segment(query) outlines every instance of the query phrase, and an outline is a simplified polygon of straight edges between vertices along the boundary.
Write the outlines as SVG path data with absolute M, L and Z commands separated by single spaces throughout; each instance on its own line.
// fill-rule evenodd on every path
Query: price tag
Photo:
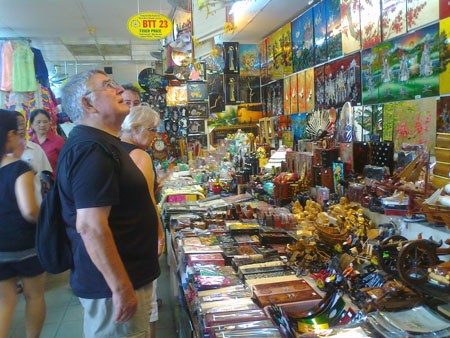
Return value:
M 152 12 L 142 12 L 128 19 L 128 29 L 131 34 L 141 39 L 148 40 L 157 40 L 161 39 L 165 37 L 172 32 L 173 26 L 171 20 L 165 16 L 161 14 Z

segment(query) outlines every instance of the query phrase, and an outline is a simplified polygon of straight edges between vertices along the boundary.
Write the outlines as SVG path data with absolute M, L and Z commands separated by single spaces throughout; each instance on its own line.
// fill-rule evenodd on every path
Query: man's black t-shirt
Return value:
M 71 274 L 71 286 L 76 296 L 91 299 L 112 297 L 111 291 L 102 275 L 90 259 L 83 242 L 76 230 L 76 209 L 112 206 L 109 218 L 109 223 L 117 249 L 135 289 L 144 286 L 158 277 L 160 272 L 157 253 L 157 213 L 150 198 L 145 178 L 124 149 L 119 139 L 98 129 L 86 126 L 76 126 L 72 131 L 59 159 L 57 173 L 64 219 L 69 226 L 68 234 L 71 241 L 74 260 L 74 267 Z M 107 152 L 99 143 L 105 145 L 111 152 Z

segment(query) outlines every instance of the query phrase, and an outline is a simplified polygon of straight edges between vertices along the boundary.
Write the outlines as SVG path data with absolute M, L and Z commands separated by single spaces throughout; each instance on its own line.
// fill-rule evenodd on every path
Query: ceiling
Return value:
M 154 52 L 162 51 L 161 41 L 142 40 L 131 35 L 126 27 L 128 19 L 140 12 L 156 12 L 172 18 L 176 8 L 171 4 L 183 3 L 181 0 L 21 0 L 1 0 L 0 23 L 0 39 L 29 39 L 32 46 L 40 49 L 48 66 L 64 63 L 69 63 L 73 65 L 94 64 L 112 65 L 128 63 L 141 64 L 156 61 Z M 256 43 L 301 13 L 307 5 L 307 0 L 253 0 L 249 16 L 245 16 L 237 31 L 228 37 L 228 40 L 249 43 Z

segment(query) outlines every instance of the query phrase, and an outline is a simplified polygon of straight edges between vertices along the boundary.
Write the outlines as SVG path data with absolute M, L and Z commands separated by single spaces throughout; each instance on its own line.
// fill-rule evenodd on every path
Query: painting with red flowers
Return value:
M 299 112 L 298 107 L 298 99 L 297 95 L 298 91 L 298 83 L 297 74 L 293 74 L 295 75 L 290 76 L 290 90 L 291 114 L 293 114 Z
M 437 107 L 437 126 L 436 131 L 440 133 L 450 133 L 450 97 L 446 96 L 447 97 L 442 97 L 438 100 Z
M 448 1 L 449 0 L 439 0 L 440 2 L 440 7 L 439 5 L 440 10 L 439 17 L 441 20 L 450 16 L 450 5 Z
M 326 37 L 327 30 L 326 13 L 325 5 L 323 1 L 322 1 L 313 7 L 314 31 L 314 52 L 315 64 L 319 64 L 327 61 L 328 59 Z
M 394 151 L 399 151 L 403 143 L 414 144 L 425 144 L 432 154 L 435 146 L 436 116 L 436 98 L 427 98 L 425 99 L 404 101 L 400 102 L 393 102 L 384 105 L 384 110 L 391 111 L 393 118 L 393 131 Z
M 296 19 L 292 21 L 292 42 L 293 64 L 293 68 L 294 72 L 314 66 L 314 37 L 313 10 L 309 9 Z
M 325 70 L 323 65 L 314 68 L 314 83 L 315 99 L 316 97 L 315 104 L 315 109 L 321 109 L 325 107 L 326 106 L 325 99 Z
M 297 94 L 298 108 L 298 112 L 302 113 L 307 111 L 306 108 L 306 88 L 305 77 L 306 71 L 302 71 L 296 74 L 297 78 Z
M 327 48 L 328 58 L 333 59 L 342 56 L 342 38 L 341 19 L 340 0 L 324 0 L 323 2 L 325 5 L 327 16 L 326 14 L 327 26 L 327 34 L 326 32 Z
M 360 0 L 342 0 L 340 5 L 341 15 L 342 41 L 342 51 L 344 54 L 348 54 L 358 50 L 361 48 L 361 35 L 360 12 Z
M 402 34 L 406 33 L 406 0 L 382 0 L 381 26 L 382 28 L 382 39 L 383 41 L 391 39 Z
M 305 112 L 311 112 L 314 110 L 315 104 L 315 93 L 314 78 L 315 74 L 313 68 L 311 68 L 305 71 L 305 92 L 306 108 Z
M 291 98 L 290 83 L 290 79 L 289 77 L 285 77 L 283 80 L 284 83 L 283 88 L 284 95 L 283 98 L 283 104 L 284 114 L 286 115 L 290 115 L 291 113 Z
M 368 48 L 377 44 L 381 42 L 381 27 L 380 18 L 381 14 L 380 5 L 380 0 L 360 0 L 361 24 L 361 43 L 363 49 Z
M 407 10 L 406 14 L 407 24 L 407 31 L 412 30 L 425 25 L 434 21 L 439 20 L 439 2 L 434 0 L 407 0 Z
M 259 51 L 261 66 L 260 75 L 261 73 L 261 84 L 265 84 L 271 81 L 271 78 L 269 74 L 269 61 L 268 50 L 267 50 L 270 37 L 268 37 L 260 42 L 259 45 Z

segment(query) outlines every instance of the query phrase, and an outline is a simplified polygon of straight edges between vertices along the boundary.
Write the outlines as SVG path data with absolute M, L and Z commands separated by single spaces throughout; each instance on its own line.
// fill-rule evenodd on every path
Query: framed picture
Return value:
M 188 82 L 187 84 L 188 98 L 188 102 L 203 101 L 207 100 L 208 95 L 207 90 L 207 83 L 205 82 L 195 81 L 197 82 Z
M 166 97 L 166 102 L 167 106 L 172 106 L 183 105 L 187 104 L 187 98 L 188 98 L 186 86 L 167 86 L 166 88 L 167 92 Z
M 208 103 L 204 102 L 206 103 L 189 103 L 188 108 L 188 117 L 203 118 L 207 118 L 208 116 Z
M 188 135 L 193 134 L 201 133 L 205 133 L 206 131 L 206 120 L 204 119 L 189 119 L 188 128 Z
M 226 138 L 228 134 L 232 134 L 236 133 L 239 129 L 243 131 L 244 132 L 251 132 L 256 136 L 258 133 L 258 126 L 255 124 L 236 124 L 238 125 L 224 126 L 218 126 L 211 129 L 210 130 L 209 134 L 210 140 L 210 144 L 214 146 L 217 146 L 219 140 L 224 139 Z
M 227 42 L 222 45 L 224 46 L 223 51 L 224 55 L 225 65 L 223 72 L 226 74 L 239 74 L 240 65 L 239 56 L 239 43 L 237 42 Z
M 187 140 L 188 148 L 194 147 L 196 143 L 199 143 L 200 144 L 202 148 L 206 148 L 208 146 L 207 139 L 207 135 L 205 134 L 195 134 L 193 135 L 189 135 L 187 136 Z
M 219 113 L 224 111 L 225 109 L 225 105 L 224 94 L 222 93 L 213 93 L 209 94 L 209 107 L 210 113 Z
M 231 105 L 235 104 L 240 100 L 239 97 L 239 75 L 231 74 L 226 74 L 225 73 L 224 78 L 225 103 L 227 105 Z

